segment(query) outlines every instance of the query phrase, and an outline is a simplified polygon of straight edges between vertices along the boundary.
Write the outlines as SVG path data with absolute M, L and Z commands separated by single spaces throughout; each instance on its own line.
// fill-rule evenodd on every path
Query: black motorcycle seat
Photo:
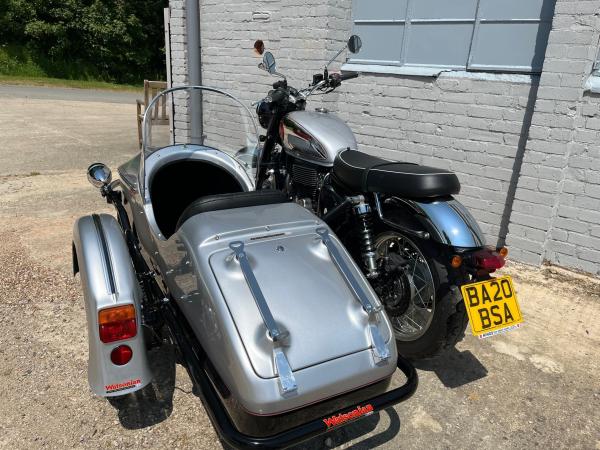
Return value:
M 210 195 L 201 197 L 192 202 L 182 213 L 175 228 L 179 229 L 184 222 L 193 216 L 203 213 L 213 211 L 246 207 L 283 203 L 289 201 L 285 194 L 280 191 L 274 190 L 263 190 L 259 191 L 239 192 Z
M 389 161 L 354 150 L 346 150 L 339 153 L 334 161 L 333 170 L 333 176 L 346 187 L 357 192 L 381 192 L 408 198 L 426 198 L 446 196 L 460 193 L 460 182 L 454 173 L 441 169 L 409 163 Z

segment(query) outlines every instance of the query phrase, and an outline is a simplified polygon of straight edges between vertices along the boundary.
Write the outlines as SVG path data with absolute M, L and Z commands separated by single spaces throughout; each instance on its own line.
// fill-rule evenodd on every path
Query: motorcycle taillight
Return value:
M 485 248 L 480 250 L 473 254 L 472 260 L 476 268 L 483 270 L 489 273 L 493 272 L 498 269 L 504 267 L 505 263 L 505 258 L 501 255 L 499 251 L 491 248 Z
M 137 327 L 135 313 L 135 307 L 132 305 L 124 305 L 100 310 L 98 313 L 99 333 L 100 339 L 103 343 L 108 343 L 118 341 L 135 337 L 137 333 Z

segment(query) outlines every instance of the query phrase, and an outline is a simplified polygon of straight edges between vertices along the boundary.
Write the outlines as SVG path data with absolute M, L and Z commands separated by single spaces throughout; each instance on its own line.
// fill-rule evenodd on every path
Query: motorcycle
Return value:
M 255 51 L 263 56 L 260 68 L 279 78 L 265 98 L 257 102 L 256 111 L 260 124 L 267 132 L 260 138 L 264 143 L 256 161 L 256 190 L 276 189 L 315 214 L 332 229 L 360 267 L 382 302 L 393 328 L 399 354 L 415 359 L 431 357 L 451 348 L 464 337 L 469 317 L 459 291 L 466 285 L 490 279 L 490 274 L 504 265 L 507 249 L 486 247 L 484 237 L 475 219 L 461 203 L 452 197 L 460 192 L 460 183 L 455 174 L 446 170 L 414 164 L 385 160 L 359 151 L 357 141 L 351 129 L 333 113 L 323 108 L 310 111 L 306 109 L 307 101 L 313 95 L 331 93 L 346 81 L 358 77 L 358 73 L 330 73 L 328 68 L 346 48 L 352 53 L 358 53 L 362 45 L 360 37 L 353 34 L 346 44 L 325 66 L 323 72 L 315 74 L 308 87 L 299 90 L 289 85 L 285 76 L 279 73 L 273 53 L 264 51 L 264 41 L 255 41 Z
M 149 103 L 143 119 L 143 145 L 140 153 L 118 168 L 119 177 L 113 181 L 110 169 L 102 163 L 93 163 L 86 172 L 90 182 L 115 209 L 115 215 L 93 214 L 78 218 L 73 229 L 73 270 L 81 276 L 87 320 L 89 349 L 88 379 L 91 390 L 100 397 L 130 396 L 152 381 L 148 350 L 159 345 L 172 345 L 190 377 L 220 438 L 234 448 L 283 448 L 327 432 L 410 398 L 417 386 L 417 374 L 410 362 L 397 354 L 392 325 L 375 292 L 327 222 L 277 190 L 257 190 L 244 162 L 235 156 L 229 135 L 223 139 L 222 126 L 231 124 L 234 111 L 242 112 L 247 127 L 243 147 L 256 150 L 259 142 L 256 124 L 246 105 L 229 93 L 200 85 L 167 89 Z M 159 146 L 151 140 L 151 112 L 161 96 L 170 96 L 172 103 L 201 93 L 207 113 L 201 143 L 182 142 Z M 391 378 L 397 374 L 406 378 L 403 385 L 392 389 Z

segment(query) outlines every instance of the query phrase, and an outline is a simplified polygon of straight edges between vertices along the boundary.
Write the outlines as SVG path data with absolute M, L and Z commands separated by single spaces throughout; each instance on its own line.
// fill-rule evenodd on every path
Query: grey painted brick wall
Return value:
M 600 97 L 584 92 L 585 81 L 590 74 L 598 49 L 598 39 L 600 35 L 600 1 L 557 0 L 555 13 L 538 94 L 512 214 L 508 242 L 513 249 L 513 255 L 523 261 L 535 264 L 547 262 L 600 274 Z
M 388 158 L 408 161 L 431 166 L 447 168 L 456 172 L 461 182 L 462 188 L 458 199 L 470 209 L 480 224 L 490 244 L 495 245 L 500 237 L 500 226 L 524 117 L 526 113 L 531 82 L 511 81 L 511 77 L 490 81 L 461 78 L 449 74 L 434 78 L 419 79 L 403 77 L 364 76 L 354 82 L 348 84 L 338 103 L 338 111 L 355 132 L 362 150 Z M 522 81 L 522 76 L 512 77 Z
M 598 41 L 598 17 L 589 11 L 600 11 L 599 1 L 577 1 L 559 0 L 542 78 L 519 75 L 444 73 L 437 77 L 418 77 L 366 74 L 345 84 L 329 97 L 311 99 L 309 109 L 323 105 L 339 114 L 356 133 L 361 150 L 389 158 L 448 168 L 457 172 L 463 186 L 459 199 L 474 213 L 492 246 L 503 242 L 508 226 L 512 256 L 523 261 L 540 265 L 544 260 L 597 273 L 600 266 L 600 222 L 596 216 L 600 206 L 597 135 L 600 128 L 600 100 L 583 94 L 583 84 L 590 71 Z M 280 72 L 285 73 L 293 86 L 303 87 L 344 42 L 351 32 L 351 0 L 280 0 L 254 2 L 201 0 L 201 34 L 204 84 L 224 88 L 249 104 L 265 95 L 274 79 L 256 67 L 260 60 L 252 53 L 253 40 L 261 38 L 276 56 Z M 185 21 L 182 1 L 171 1 L 172 18 L 173 84 L 185 83 Z M 175 123 L 186 129 L 185 107 L 183 103 Z M 270 12 L 270 21 L 255 21 L 252 12 Z M 514 206 L 511 200 L 511 189 L 515 196 Z M 524 166 L 519 177 L 521 158 Z
M 170 10 L 170 27 L 171 69 L 172 73 L 171 78 L 173 86 L 180 86 L 188 84 L 187 59 L 187 44 L 185 20 L 185 0 L 172 0 L 169 2 Z M 188 96 L 183 93 L 175 93 L 173 101 L 174 105 L 173 109 L 174 113 L 173 121 L 174 137 L 176 142 L 185 142 L 189 137 L 190 124 L 187 115 Z

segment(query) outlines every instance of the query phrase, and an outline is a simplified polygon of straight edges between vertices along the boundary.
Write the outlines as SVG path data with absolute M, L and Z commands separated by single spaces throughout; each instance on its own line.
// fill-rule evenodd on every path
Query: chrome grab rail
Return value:
M 234 251 L 235 256 L 240 265 L 242 272 L 256 304 L 273 344 L 273 359 L 279 379 L 280 391 L 282 395 L 291 393 L 297 391 L 297 384 L 288 360 L 283 350 L 284 340 L 289 337 L 289 332 L 280 330 L 273 316 L 266 300 L 257 281 L 244 249 L 244 243 L 240 241 L 234 241 L 229 244 L 230 249 Z
M 317 235 L 321 238 L 322 243 L 326 246 L 334 263 L 352 290 L 355 296 L 362 306 L 364 311 L 368 314 L 369 326 L 368 324 L 372 345 L 373 357 L 376 364 L 381 362 L 386 361 L 390 358 L 390 351 L 377 325 L 379 321 L 378 313 L 382 310 L 381 305 L 374 305 L 370 300 L 368 295 L 352 273 L 349 267 L 332 240 L 331 240 L 327 229 L 323 227 L 316 228 Z

